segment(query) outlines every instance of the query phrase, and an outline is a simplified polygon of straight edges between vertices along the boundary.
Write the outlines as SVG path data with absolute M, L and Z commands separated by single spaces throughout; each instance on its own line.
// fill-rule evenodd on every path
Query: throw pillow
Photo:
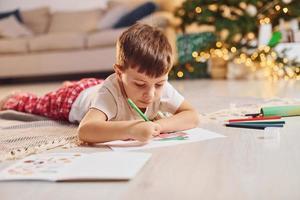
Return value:
M 21 15 L 25 25 L 30 28 L 33 32 L 37 34 L 41 34 L 46 32 L 50 21 L 50 12 L 49 7 L 42 7 L 38 8 L 30 10 L 21 11 Z
M 11 16 L 0 20 L 0 37 L 15 38 L 25 36 L 32 36 L 32 32 L 26 27 L 18 21 L 15 17 L 16 16 Z
M 99 9 L 94 9 L 96 10 L 79 11 L 57 12 L 53 13 L 51 22 L 50 23 L 49 33 L 62 32 L 88 32 L 93 31 L 97 29 L 97 24 L 101 15 L 102 15 L 102 11 Z
M 112 27 L 117 28 L 130 26 L 137 22 L 140 19 L 154 12 L 157 8 L 156 4 L 152 2 L 147 2 L 145 3 L 140 5 L 124 16 Z
M 22 18 L 21 17 L 19 9 L 16 9 L 16 10 L 5 12 L 0 12 L 0 19 L 1 19 L 11 16 L 15 16 L 15 17 L 19 22 L 23 22 Z

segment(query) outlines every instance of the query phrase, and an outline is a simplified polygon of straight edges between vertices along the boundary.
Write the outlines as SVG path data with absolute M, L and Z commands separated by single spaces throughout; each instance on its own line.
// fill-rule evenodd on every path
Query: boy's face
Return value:
M 121 81 L 124 87 L 127 97 L 131 99 L 139 108 L 144 109 L 142 108 L 147 108 L 151 103 L 160 98 L 162 91 L 163 88 L 168 78 L 168 74 L 166 74 L 160 77 L 156 78 L 152 78 L 143 73 L 139 73 L 137 70 L 139 69 L 134 69 L 129 67 L 129 68 L 123 71 L 116 68 L 116 72 L 118 77 Z

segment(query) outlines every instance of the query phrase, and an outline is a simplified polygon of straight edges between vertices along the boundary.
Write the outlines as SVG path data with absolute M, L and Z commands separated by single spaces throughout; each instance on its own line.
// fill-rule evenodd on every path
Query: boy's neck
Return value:
M 127 99 L 128 97 L 124 88 L 122 81 L 118 79 L 117 81 L 119 85 L 119 87 L 124 98 Z

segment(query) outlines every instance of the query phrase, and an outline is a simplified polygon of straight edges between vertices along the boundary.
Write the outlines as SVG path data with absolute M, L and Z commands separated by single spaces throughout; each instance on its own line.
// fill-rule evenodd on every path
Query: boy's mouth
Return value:
M 139 100 L 139 104 L 140 103 L 144 105 L 148 105 L 152 102 L 150 101 L 143 101 Z

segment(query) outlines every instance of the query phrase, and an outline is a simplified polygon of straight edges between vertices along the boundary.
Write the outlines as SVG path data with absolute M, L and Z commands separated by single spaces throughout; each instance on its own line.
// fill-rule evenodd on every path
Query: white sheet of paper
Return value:
M 123 141 L 119 140 L 105 143 L 104 144 L 109 146 L 109 147 L 115 151 L 126 151 L 139 150 L 153 148 L 169 146 L 173 145 L 184 144 L 194 142 L 218 138 L 223 138 L 226 136 L 219 134 L 215 133 L 211 131 L 200 128 L 189 129 L 191 130 L 182 131 L 182 132 L 187 134 L 187 139 L 183 140 L 176 140 L 160 141 L 155 139 L 146 144 L 136 141 Z
M 151 156 L 151 153 L 129 152 L 102 152 L 98 153 L 93 153 L 89 154 L 79 153 L 52 153 L 32 155 L 19 161 L 0 172 L 0 180 L 41 180 L 54 181 L 89 180 L 127 180 L 133 178 L 144 165 Z

